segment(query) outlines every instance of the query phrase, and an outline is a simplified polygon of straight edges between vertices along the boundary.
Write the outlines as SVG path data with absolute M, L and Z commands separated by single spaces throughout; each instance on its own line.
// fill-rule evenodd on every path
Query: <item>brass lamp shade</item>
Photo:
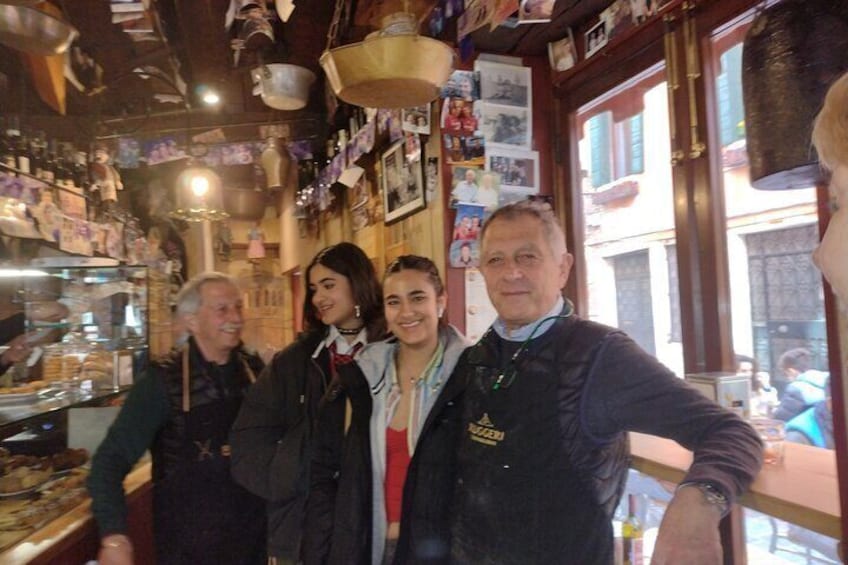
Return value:
M 214 221 L 226 219 L 230 215 L 224 210 L 222 191 L 222 183 L 220 178 L 211 168 L 194 166 L 186 169 L 179 174 L 176 181 L 176 209 L 169 213 L 171 217 L 187 221 Z
M 437 97 L 440 89 L 448 79 L 453 69 L 454 54 L 451 48 L 438 40 L 413 34 L 408 35 L 376 36 L 367 38 L 362 42 L 343 46 L 326 51 L 321 56 L 320 63 L 336 96 L 346 102 L 358 106 L 374 108 L 406 108 L 427 104 Z

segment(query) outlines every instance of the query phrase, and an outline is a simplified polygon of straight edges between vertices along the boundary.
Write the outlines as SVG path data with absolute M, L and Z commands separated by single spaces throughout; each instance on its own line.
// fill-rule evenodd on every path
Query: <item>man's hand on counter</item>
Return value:
M 132 543 L 128 536 L 121 534 L 113 534 L 105 536 L 101 540 L 101 548 L 98 555 L 98 559 L 99 565 L 133 565 L 133 548 Z
M 716 506 L 705 501 L 703 494 L 696 488 L 679 488 L 667 508 L 659 530 L 651 563 L 653 565 L 672 565 L 682 563 L 693 565 L 716 565 L 722 563 L 722 550 L 718 527 L 721 517 L 721 513 Z

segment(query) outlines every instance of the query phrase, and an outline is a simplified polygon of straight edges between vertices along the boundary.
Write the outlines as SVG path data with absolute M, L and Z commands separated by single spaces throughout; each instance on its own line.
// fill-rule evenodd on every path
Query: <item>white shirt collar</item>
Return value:
M 313 358 L 317 358 L 323 348 L 327 348 L 334 343 L 336 344 L 336 352 L 340 354 L 346 354 L 350 352 L 357 343 L 361 343 L 363 346 L 367 344 L 367 329 L 363 327 L 352 342 L 348 342 L 341 334 L 335 326 L 330 325 L 326 338 L 319 343 L 312 356 Z
M 546 318 L 561 315 L 565 302 L 561 295 L 551 310 L 542 316 L 528 324 L 513 330 L 508 330 L 500 317 L 498 317 L 491 327 L 500 337 L 508 341 L 522 342 L 526 340 L 535 329 L 535 336 L 544 334 L 556 321 L 556 318 L 548 320 L 537 329 L 536 327 L 538 323 Z

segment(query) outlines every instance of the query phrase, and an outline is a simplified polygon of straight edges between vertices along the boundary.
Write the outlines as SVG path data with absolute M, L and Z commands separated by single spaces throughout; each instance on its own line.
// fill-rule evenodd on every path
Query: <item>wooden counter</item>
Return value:
M 40 565 L 66 563 L 83 563 L 96 558 L 99 547 L 99 537 L 96 525 L 90 511 L 90 500 L 87 500 L 59 518 L 51 522 L 0 554 L 0 564 L 33 564 Z M 134 543 L 137 563 L 153 563 L 152 496 L 151 469 L 150 463 L 145 463 L 136 467 L 127 477 L 124 484 L 127 497 L 129 533 Z
M 785 456 L 782 464 L 766 464 L 749 490 L 738 502 L 744 506 L 837 539 L 841 539 L 841 529 L 839 499 L 839 489 L 834 451 L 786 442 L 785 447 Z M 633 468 L 656 478 L 676 483 L 681 481 L 692 460 L 692 453 L 671 440 L 632 432 L 630 436 Z

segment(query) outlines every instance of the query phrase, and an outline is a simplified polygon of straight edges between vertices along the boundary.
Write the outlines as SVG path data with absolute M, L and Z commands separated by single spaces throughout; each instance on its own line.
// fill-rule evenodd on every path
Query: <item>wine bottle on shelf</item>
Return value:
M 0 162 L 7 167 L 15 168 L 16 164 L 13 141 L 9 131 L 12 119 L 11 116 L 8 121 L 5 119 L 0 127 Z
M 44 156 L 42 138 L 43 140 L 43 132 L 37 132 L 34 138 L 30 142 L 30 150 L 31 160 L 30 165 L 32 174 L 38 178 L 43 180 Z
M 62 153 L 58 153 L 57 155 L 55 171 L 55 184 L 62 186 L 67 186 L 70 176 L 67 166 L 68 164 L 66 161 L 65 157 Z
M 626 565 L 643 565 L 643 529 L 641 523 L 636 515 L 636 495 L 630 494 L 628 497 L 628 515 L 622 525 L 623 551 L 623 563 Z
M 30 148 L 28 140 L 25 135 L 22 135 L 17 138 L 15 156 L 16 154 L 16 167 L 19 171 L 28 174 L 32 173 L 30 165 L 31 161 Z
M 42 167 L 42 177 L 44 181 L 55 185 L 56 177 L 56 143 L 55 139 L 51 139 L 47 144 L 44 160 Z

